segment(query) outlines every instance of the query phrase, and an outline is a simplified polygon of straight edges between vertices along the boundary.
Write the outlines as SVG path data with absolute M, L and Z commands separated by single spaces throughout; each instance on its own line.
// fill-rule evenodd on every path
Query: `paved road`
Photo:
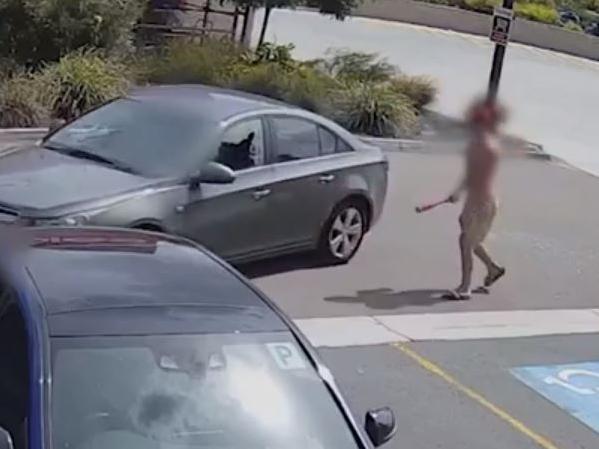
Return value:
M 382 54 L 407 73 L 420 73 L 433 75 L 440 82 L 440 98 L 434 109 L 449 115 L 460 116 L 469 100 L 485 90 L 492 53 L 492 45 L 486 38 L 406 24 L 359 18 L 355 18 L 340 22 L 309 12 L 280 10 L 272 14 L 267 39 L 282 43 L 295 43 L 295 54 L 301 58 L 319 57 L 329 48 L 345 48 Z M 599 139 L 599 130 L 596 125 L 597 107 L 599 100 L 599 63 L 521 45 L 510 45 L 506 58 L 500 96 L 512 109 L 510 130 L 532 141 L 542 143 L 547 151 L 599 175 L 599 154 L 596 150 Z M 256 23 L 260 23 L 262 14 L 257 14 Z M 258 34 L 260 27 L 254 26 L 254 33 Z
M 386 446 L 390 449 L 591 449 L 599 447 L 599 435 L 576 419 L 515 378 L 510 372 L 511 368 L 529 365 L 568 364 L 597 359 L 598 336 L 570 336 L 525 339 L 487 340 L 464 342 L 427 342 L 408 345 L 408 351 L 426 359 L 427 366 L 423 366 L 398 348 L 388 345 L 338 349 L 321 349 L 321 354 L 332 369 L 356 416 L 362 416 L 365 410 L 389 404 L 397 413 L 398 435 Z M 599 384 L 594 378 L 595 387 Z
M 354 261 L 346 266 L 312 269 L 303 265 L 304 259 L 286 258 L 246 267 L 246 273 L 256 278 L 257 284 L 274 297 L 295 318 L 336 316 L 460 311 L 597 307 L 597 268 L 599 261 L 599 208 L 594 207 L 592 198 L 599 198 L 599 179 L 566 166 L 534 160 L 517 159 L 506 161 L 501 173 L 499 190 L 501 209 L 496 226 L 489 240 L 489 248 L 508 269 L 508 276 L 488 295 L 477 296 L 474 301 L 466 303 L 447 302 L 435 296 L 440 291 L 457 286 L 459 278 L 457 207 L 448 206 L 418 216 L 412 210 L 416 204 L 443 196 L 456 184 L 460 171 L 460 160 L 455 156 L 404 154 L 390 154 L 390 187 L 383 217 L 368 237 Z M 484 274 L 479 270 L 475 276 L 480 280 Z
M 460 165 L 455 155 L 390 154 L 391 182 L 385 213 L 356 258 L 345 267 L 310 268 L 310 259 L 293 257 L 242 267 L 256 283 L 292 316 L 300 321 L 315 343 L 335 346 L 319 350 L 337 377 L 357 417 L 369 408 L 389 404 L 398 414 L 399 434 L 388 448 L 507 449 L 589 449 L 599 447 L 599 435 L 573 415 L 582 410 L 599 422 L 599 363 L 591 374 L 573 381 L 575 385 L 593 388 L 591 396 L 570 397 L 562 409 L 516 378 L 509 370 L 522 366 L 568 364 L 598 361 L 598 335 L 576 335 L 587 313 L 594 318 L 583 332 L 599 332 L 597 285 L 599 226 L 599 208 L 589 207 L 589 199 L 599 197 L 599 179 L 567 166 L 530 159 L 506 160 L 500 178 L 501 213 L 488 246 L 508 268 L 510 274 L 487 295 L 478 295 L 469 302 L 446 301 L 438 296 L 443 289 L 454 286 L 458 276 L 456 208 L 450 206 L 419 216 L 413 213 L 412 205 L 444 194 L 456 182 Z M 533 326 L 542 337 L 512 338 L 527 333 Z M 564 395 L 563 386 L 553 386 L 555 396 Z M 393 343 L 415 335 L 419 341 Z M 506 311 L 498 321 L 492 311 Z M 457 336 L 458 341 L 435 341 Z M 408 322 L 396 320 L 410 313 Z M 437 328 L 426 328 L 434 320 Z
M 530 159 L 506 159 L 500 178 L 501 213 L 488 246 L 509 269 L 509 275 L 488 295 L 479 295 L 469 302 L 448 302 L 437 295 L 443 289 L 454 286 L 458 276 L 456 207 L 448 206 L 420 216 L 413 213 L 413 205 L 445 194 L 458 178 L 460 162 L 456 155 L 389 153 L 391 181 L 386 211 L 355 260 L 346 266 L 311 269 L 309 258 L 288 258 L 242 267 L 256 282 L 294 318 L 329 319 L 342 316 L 352 321 L 337 336 L 336 348 L 320 347 L 320 352 L 331 367 L 357 416 L 373 406 L 390 405 L 398 414 L 399 434 L 387 448 L 508 449 L 590 449 L 599 447 L 599 364 L 579 366 L 579 362 L 598 362 L 599 302 L 596 279 L 599 254 L 599 208 L 594 207 L 594 199 L 599 197 L 599 179 L 566 166 Z M 532 365 L 545 365 L 555 373 L 578 373 L 564 385 L 543 384 L 544 374 L 532 389 L 512 374 L 511 369 Z M 529 326 L 542 337 L 513 339 Z M 367 342 L 364 337 L 379 337 L 381 332 L 393 338 Z M 325 334 L 316 332 L 314 341 L 321 346 Z M 322 326 L 329 335 L 336 318 Z M 582 327 L 592 335 L 572 335 Z M 375 326 L 363 321 L 376 315 Z M 396 323 L 409 312 L 408 322 Z M 457 337 L 458 341 L 437 341 Z

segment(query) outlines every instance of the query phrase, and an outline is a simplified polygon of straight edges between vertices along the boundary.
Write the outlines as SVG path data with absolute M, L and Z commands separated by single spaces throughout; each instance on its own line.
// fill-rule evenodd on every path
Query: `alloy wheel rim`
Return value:
M 363 220 L 362 215 L 358 209 L 354 207 L 347 207 L 340 212 L 335 218 L 331 227 L 328 240 L 331 253 L 337 258 L 343 260 L 349 258 L 358 246 L 363 234 Z

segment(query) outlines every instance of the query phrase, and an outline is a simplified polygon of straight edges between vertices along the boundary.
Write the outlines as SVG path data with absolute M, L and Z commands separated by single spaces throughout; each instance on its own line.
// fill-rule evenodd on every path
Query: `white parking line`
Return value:
M 560 310 L 527 310 L 471 312 L 428 314 L 413 314 L 297 319 L 296 323 L 315 347 L 337 347 L 360 346 L 411 341 L 441 341 L 510 338 L 556 335 L 599 333 L 599 309 L 562 309 Z

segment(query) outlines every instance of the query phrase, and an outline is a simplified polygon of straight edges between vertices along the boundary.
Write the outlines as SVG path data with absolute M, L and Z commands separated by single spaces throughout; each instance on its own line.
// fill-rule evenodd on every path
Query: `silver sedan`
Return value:
M 5 154 L 0 159 L 0 222 L 28 225 L 95 225 L 129 227 L 179 234 L 194 239 L 228 260 L 238 262 L 315 249 L 331 262 L 346 262 L 354 256 L 367 232 L 380 217 L 386 193 L 388 164 L 380 150 L 367 144 L 334 123 L 315 114 L 261 97 L 203 86 L 154 86 L 132 91 L 128 96 L 114 100 L 53 131 L 37 146 Z

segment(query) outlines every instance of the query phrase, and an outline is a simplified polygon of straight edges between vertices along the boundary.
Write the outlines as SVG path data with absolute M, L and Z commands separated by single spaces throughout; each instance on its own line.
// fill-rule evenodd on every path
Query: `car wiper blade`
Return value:
M 119 161 L 111 159 L 105 157 L 85 150 L 66 146 L 51 144 L 45 144 L 44 148 L 59 152 L 67 155 L 73 157 L 97 162 L 128 173 L 134 174 L 138 173 L 133 168 Z

